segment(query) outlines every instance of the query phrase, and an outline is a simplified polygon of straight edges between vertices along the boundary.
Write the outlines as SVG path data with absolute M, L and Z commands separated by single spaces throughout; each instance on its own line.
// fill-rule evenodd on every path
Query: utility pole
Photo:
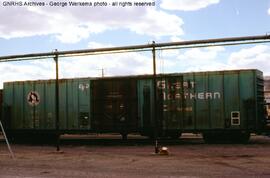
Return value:
M 105 75 L 105 71 L 104 73 L 105 69 L 103 68 L 97 70 L 101 70 L 101 77 L 103 78 Z
M 55 52 L 55 56 L 54 59 L 56 67 L 56 73 L 55 90 L 55 100 L 56 100 L 55 105 L 55 109 L 56 121 L 55 123 L 56 127 L 56 143 L 57 151 L 60 151 L 60 139 L 59 122 L 59 77 L 58 60 L 58 52 L 56 48 Z
M 104 76 L 104 68 L 100 69 L 102 70 L 102 79 Z
M 157 109 L 157 91 L 156 82 L 157 84 L 156 77 L 156 55 L 155 42 L 154 40 L 152 44 L 153 46 L 152 50 L 153 60 L 153 91 L 154 103 L 153 108 L 154 106 L 153 111 L 153 120 L 154 132 L 155 148 L 155 153 L 157 154 L 159 152 L 158 145 L 158 126 L 157 113 L 156 115 Z

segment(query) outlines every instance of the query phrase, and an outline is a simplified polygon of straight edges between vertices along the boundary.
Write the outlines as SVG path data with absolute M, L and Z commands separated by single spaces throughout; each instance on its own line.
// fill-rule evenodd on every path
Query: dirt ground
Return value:
M 125 143 L 121 140 L 117 138 L 109 141 L 97 138 L 95 142 L 89 141 L 87 137 L 82 137 L 79 139 L 70 138 L 72 139 L 63 138 L 61 146 L 61 152 L 56 152 L 54 145 L 28 144 L 12 144 L 11 147 L 16 157 L 14 160 L 11 158 L 4 140 L 0 140 L 0 177 L 29 177 L 66 177 L 91 177 L 95 178 L 106 177 L 130 177 L 134 178 L 149 177 L 171 177 L 169 178 L 180 177 L 186 178 L 193 177 L 262 177 L 270 177 L 270 137 L 262 136 L 252 136 L 250 143 L 246 144 L 205 144 L 200 136 L 184 136 L 178 141 L 161 141 L 161 145 L 169 147 L 169 156 L 154 154 L 154 147 L 151 142 L 144 139 L 131 138 L 131 141 Z

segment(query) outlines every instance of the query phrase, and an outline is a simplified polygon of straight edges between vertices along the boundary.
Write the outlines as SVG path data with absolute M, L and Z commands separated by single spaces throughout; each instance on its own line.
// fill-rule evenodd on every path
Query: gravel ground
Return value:
M 246 144 L 204 144 L 203 140 L 198 136 L 192 136 L 189 138 L 185 137 L 178 141 L 162 142 L 162 146 L 167 146 L 169 150 L 169 155 L 157 155 L 153 154 L 154 148 L 150 142 L 141 142 L 145 139 L 134 139 L 126 144 L 120 144 L 124 142 L 115 138 L 112 142 L 114 144 L 105 144 L 104 140 L 100 139 L 94 144 L 86 144 L 87 137 L 83 137 L 75 141 L 66 139 L 62 139 L 61 152 L 56 152 L 54 145 L 48 145 L 12 144 L 11 147 L 16 157 L 14 160 L 11 158 L 4 140 L 0 141 L 0 177 L 58 177 L 56 178 L 65 177 L 91 177 L 95 178 L 106 177 L 129 177 L 133 178 L 150 177 L 168 177 L 172 178 L 177 177 L 237 177 L 270 177 L 270 138 L 265 136 L 252 136 L 250 143 Z

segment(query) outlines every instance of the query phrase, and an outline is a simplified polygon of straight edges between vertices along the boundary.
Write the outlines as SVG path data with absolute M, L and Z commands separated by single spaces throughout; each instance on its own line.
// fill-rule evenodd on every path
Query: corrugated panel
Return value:
M 91 129 L 91 111 L 90 113 L 91 107 L 90 103 L 91 101 L 91 83 L 89 79 L 77 79 L 75 80 L 65 80 L 61 81 L 59 86 L 60 90 L 59 92 L 60 96 L 59 98 L 60 100 L 59 105 L 60 103 L 60 127 L 61 129 L 72 130 L 87 130 Z
M 209 104 L 208 102 L 209 98 L 206 98 L 206 93 L 211 91 L 208 90 L 208 77 L 207 73 L 204 73 L 200 75 L 196 75 L 195 78 L 196 94 L 195 92 L 196 98 L 196 120 L 197 128 L 200 129 L 204 129 L 211 128 L 210 121 L 209 113 L 210 109 Z
M 190 73 L 183 76 L 182 84 L 183 92 L 183 96 L 185 96 L 186 94 L 186 98 L 182 104 L 181 110 L 183 119 L 182 126 L 183 129 L 195 129 L 197 128 L 196 117 L 196 108 L 197 108 L 196 104 L 196 100 L 193 98 L 192 97 L 196 91 L 195 81 L 195 77 L 194 73 Z M 187 96 L 188 93 L 189 96 Z
M 81 129 L 87 129 L 87 130 L 91 129 L 91 114 L 90 110 L 91 106 L 90 101 L 91 103 L 91 84 L 90 80 L 86 79 L 81 79 L 74 82 L 76 88 L 76 85 L 78 89 L 77 97 L 78 111 L 77 109 L 78 127 L 76 128 Z
M 163 129 L 167 130 L 168 129 L 176 129 L 182 127 L 183 127 L 183 123 L 185 115 L 186 112 L 183 110 L 186 106 L 185 102 L 187 101 L 184 99 L 179 99 L 184 96 L 183 94 L 183 90 L 182 86 L 183 76 L 178 76 L 180 77 L 165 77 L 159 80 L 157 84 L 159 87 L 162 96 L 163 102 L 163 108 L 161 108 L 163 111 L 163 119 L 162 117 L 163 123 Z
M 256 82 L 256 97 L 257 101 L 256 104 L 257 122 L 257 129 L 264 128 L 265 122 L 265 116 L 264 103 L 265 105 L 264 96 L 264 83 L 263 76 L 262 72 L 258 71 L 256 71 L 254 78 L 256 79 L 254 79 Z
M 55 110 L 55 83 L 54 81 L 50 81 L 48 82 L 44 82 L 45 88 L 44 92 L 45 92 L 44 96 L 45 96 L 44 100 L 40 99 L 45 103 L 46 107 L 45 112 L 45 116 L 46 120 L 44 128 L 45 127 L 47 129 L 55 129 L 55 121 L 56 117 Z
M 60 126 L 59 124 L 60 129 L 69 129 L 68 124 L 69 113 L 67 113 L 71 110 L 68 107 L 68 81 L 64 80 L 66 81 L 61 81 L 59 84 L 59 114 L 59 118 Z
M 11 115 L 12 114 L 11 111 L 11 107 L 13 104 L 13 85 L 10 83 L 4 83 L 3 89 L 4 87 L 3 94 L 3 109 L 2 107 L 3 113 L 3 120 L 6 122 L 4 122 L 6 126 L 6 128 L 11 128 L 11 121 L 12 123 L 11 118 L 12 118 Z
M 142 80 L 138 80 L 137 84 L 138 98 L 138 116 L 140 120 L 140 128 L 144 128 L 147 129 L 147 128 L 151 128 L 153 124 L 153 109 L 154 105 L 153 100 L 153 81 L 150 79 L 140 79 Z
M 255 89 L 257 85 L 255 81 L 255 70 L 241 70 L 237 71 L 204 72 L 194 73 L 188 73 L 181 75 L 178 74 L 165 76 L 157 82 L 158 86 L 161 82 L 164 86 L 162 90 L 158 89 L 160 93 L 163 92 L 163 129 L 168 130 L 182 129 L 187 130 L 197 129 L 201 130 L 208 129 L 251 129 L 256 127 L 256 119 L 262 115 L 256 117 L 256 103 L 257 99 L 255 95 Z M 240 112 L 240 124 L 232 124 L 231 112 Z
M 255 102 L 256 104 L 255 89 L 255 85 L 256 87 L 254 71 L 244 71 L 239 74 L 240 95 L 241 102 L 240 103 L 241 118 L 245 118 L 246 119 L 241 119 L 241 128 L 244 129 L 252 129 L 256 127 L 256 106 Z
M 219 128 L 223 128 L 224 124 L 223 125 L 222 110 L 222 103 L 220 91 L 222 91 L 223 75 L 216 74 L 212 75 L 208 75 L 208 73 L 200 73 L 200 75 L 196 75 L 196 73 L 192 73 L 181 76 L 168 76 L 164 78 L 157 83 L 163 82 L 164 88 L 161 92 L 163 92 L 163 100 L 164 98 L 163 107 L 163 115 L 164 129 L 200 129 Z
M 22 113 L 23 118 L 22 122 L 22 126 L 18 127 L 20 128 L 22 127 L 26 129 L 32 129 L 36 127 L 34 127 L 35 115 L 35 111 L 34 109 L 35 105 L 30 105 L 29 102 L 31 103 L 31 100 L 32 96 L 30 96 L 31 92 L 35 92 L 34 86 L 32 82 L 28 82 L 24 83 L 20 83 L 19 85 L 22 85 L 23 89 L 17 86 L 16 88 L 16 84 L 15 82 L 14 88 L 14 92 L 18 91 L 16 90 L 20 90 L 24 93 L 22 93 L 20 98 L 19 99 L 24 103 L 22 103 L 17 107 L 23 108 L 23 115 Z M 13 119 L 17 119 L 15 115 Z M 14 111 L 17 112 L 17 109 Z M 17 97 L 13 98 L 16 99 L 16 98 Z M 34 100 L 33 101 L 34 103 Z
M 234 111 L 240 111 L 240 95 L 239 80 L 238 76 L 239 77 L 238 73 L 234 72 L 231 72 L 224 75 L 224 98 L 225 124 L 225 128 L 231 128 L 231 112 Z M 239 126 L 238 126 L 234 126 L 232 127 L 239 128 Z M 240 117 L 242 114 L 243 113 L 240 113 Z
M 12 116 L 11 123 L 11 129 L 40 129 L 44 130 L 49 129 L 55 129 L 55 81 L 49 80 L 47 81 L 21 82 L 8 83 L 4 85 L 5 90 L 4 99 L 5 106 L 11 107 L 10 112 L 5 114 Z M 84 79 L 79 80 L 60 80 L 59 90 L 60 120 L 60 129 L 70 130 L 83 129 L 91 129 L 90 112 L 90 101 L 91 103 L 90 94 L 91 96 L 90 87 L 90 80 Z
M 31 129 L 38 129 L 36 130 L 43 129 L 54 129 L 55 127 L 55 85 L 52 81 L 46 82 L 37 81 L 35 82 L 29 82 L 21 83 L 22 86 L 23 84 L 23 92 L 21 100 L 24 102 L 18 107 L 23 108 L 23 125 L 18 128 Z M 16 87 L 14 87 L 14 92 L 16 92 L 16 90 L 21 90 L 20 88 Z M 14 116 L 13 119 L 16 119 L 16 116 Z
M 209 115 L 210 119 L 210 128 L 219 129 L 224 128 L 224 108 L 222 95 L 223 93 L 223 84 L 224 86 L 223 79 L 223 74 L 221 73 L 214 73 L 210 75 L 209 74 L 208 87 L 208 92 L 211 94 L 209 98 L 208 99 L 210 111 Z
M 29 128 L 33 128 L 32 118 L 29 123 L 28 120 L 24 120 L 24 107 L 23 107 L 25 99 L 24 98 L 24 94 L 23 83 L 15 83 L 13 87 L 14 87 L 13 96 L 12 95 L 13 104 L 11 109 L 12 113 L 12 117 L 13 117 L 11 124 L 13 128 L 25 128 L 25 127 Z M 26 125 L 23 124 L 26 123 Z
M 77 124 L 76 120 L 78 120 L 74 118 L 77 118 L 78 109 L 77 102 L 75 102 L 77 97 L 77 93 L 79 89 L 76 85 L 72 79 L 71 81 L 67 81 L 66 86 L 66 91 L 67 95 L 66 96 L 67 112 L 67 116 L 66 121 L 67 121 L 66 126 L 67 129 L 71 129 L 71 130 L 76 128 Z

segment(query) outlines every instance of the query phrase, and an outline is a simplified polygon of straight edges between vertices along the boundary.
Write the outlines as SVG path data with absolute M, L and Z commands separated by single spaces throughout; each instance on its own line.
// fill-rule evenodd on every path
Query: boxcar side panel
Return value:
M 207 73 L 202 73 L 199 75 L 195 75 L 195 79 L 196 95 L 196 112 L 197 118 L 196 116 L 197 129 L 206 129 L 210 128 L 210 119 L 209 114 L 210 108 L 208 100 L 206 97 L 206 92 L 208 92 L 208 77 Z
M 59 102 L 60 106 L 60 128 L 63 132 L 119 132 L 126 133 L 134 131 L 141 131 L 152 135 L 154 127 L 154 105 L 156 104 L 156 119 L 158 119 L 160 132 L 175 133 L 175 131 L 183 132 L 226 131 L 233 131 L 246 130 L 252 132 L 260 131 L 264 127 L 263 106 L 263 86 L 261 82 L 262 72 L 255 70 L 235 70 L 233 71 L 199 72 L 194 73 L 172 74 L 158 76 L 157 81 L 157 103 L 154 104 L 153 80 L 149 77 L 143 77 L 96 79 L 84 78 L 60 80 Z M 4 84 L 3 99 L 5 123 L 10 129 L 37 131 L 55 130 L 55 80 L 47 80 L 45 81 L 33 81 L 6 83 Z
M 67 94 L 66 97 L 67 99 L 66 104 L 67 104 L 66 108 L 67 112 L 67 117 L 66 119 L 67 125 L 66 129 L 70 130 L 74 129 L 76 124 L 74 119 L 76 116 L 77 104 L 78 103 L 74 102 L 74 98 L 77 98 L 72 95 L 76 95 L 77 87 L 74 87 L 72 81 L 67 81 L 66 83 L 67 87 L 66 85 Z
M 43 82 L 46 84 L 44 84 L 46 89 L 45 90 L 45 96 L 44 100 L 46 107 L 46 116 L 45 114 L 46 120 L 46 126 L 45 124 L 46 129 L 55 129 L 55 120 L 56 116 L 55 111 L 55 82 L 53 81 L 49 81 L 47 82 Z
M 12 111 L 11 107 L 13 104 L 13 84 L 11 83 L 4 83 L 3 89 L 4 87 L 3 94 L 3 109 L 2 107 L 3 113 L 3 118 L 2 118 L 4 122 L 3 123 L 7 129 L 10 129 L 12 125 Z
M 59 120 L 59 124 L 60 130 L 68 130 L 68 119 L 69 115 L 68 111 L 70 111 L 70 109 L 68 109 L 68 94 L 67 96 L 68 91 L 67 87 L 68 85 L 68 81 L 60 81 L 59 88 Z
M 260 92 L 255 89 L 260 87 L 258 87 L 256 76 L 255 77 L 257 70 L 237 70 L 233 71 L 204 72 L 169 75 L 164 76 L 156 83 L 164 88 L 158 88 L 159 93 L 163 92 L 163 129 L 166 130 L 192 131 L 199 130 L 220 130 L 224 129 L 229 130 L 235 130 L 260 129 L 256 126 L 262 121 L 255 121 L 259 118 L 263 118 L 261 113 L 259 117 L 255 114 L 260 112 L 256 108 L 263 108 L 263 106 L 256 105 L 258 98 L 257 96 Z M 142 100 L 140 97 L 138 101 Z
M 241 128 L 242 129 L 254 129 L 256 126 L 256 106 L 256 97 L 254 96 L 255 92 L 255 88 L 256 84 L 255 82 L 254 71 L 244 71 L 239 74 L 240 96 L 241 101 L 240 104 L 240 108 L 241 114 L 240 119 L 241 117 L 241 124 L 240 122 Z
M 34 93 L 34 87 L 32 83 L 28 82 L 22 83 L 14 83 L 14 92 L 16 92 L 16 90 L 21 90 L 22 94 L 23 95 L 19 98 L 13 98 L 14 100 L 19 99 L 23 102 L 22 103 L 19 107 L 23 109 L 22 117 L 23 115 L 22 122 L 23 124 L 19 127 L 16 129 L 33 129 L 34 127 L 34 118 L 35 120 L 34 113 L 35 115 L 33 108 L 34 106 L 31 105 L 34 100 L 32 100 L 34 96 L 31 95 L 33 91 Z M 23 86 L 22 90 L 19 86 L 18 88 L 18 85 L 22 85 Z M 14 118 L 13 116 L 12 120 L 16 120 L 18 118 Z M 15 117 L 17 117 L 16 115 Z
M 24 95 L 23 83 L 16 83 L 15 85 L 14 83 L 13 94 L 13 107 L 11 108 L 12 112 L 12 120 L 11 124 L 12 128 L 16 129 L 27 128 L 33 128 L 33 121 L 31 120 L 33 119 L 24 121 L 24 117 L 23 119 L 24 114 L 23 107 L 25 98 Z M 27 125 L 23 124 L 26 123 L 27 123 Z
M 37 92 L 39 95 L 39 103 L 35 106 L 30 106 L 28 103 L 28 107 L 32 107 L 32 109 L 31 109 L 34 114 L 34 128 L 37 129 L 43 130 L 47 129 L 46 124 L 46 105 L 45 89 L 44 84 L 44 83 L 39 81 L 34 83 L 33 91 Z
M 180 101 L 176 96 L 180 97 L 183 91 L 180 85 L 183 78 L 182 76 L 177 77 L 173 76 L 174 77 L 166 77 L 162 79 L 159 79 L 159 84 L 163 90 L 163 114 L 163 118 L 161 118 L 163 121 L 163 129 L 168 130 L 173 130 L 177 129 L 183 125 L 182 118 L 184 117 L 180 107 L 182 107 L 183 102 L 182 104 Z
M 138 103 L 138 115 L 140 122 L 139 128 L 142 129 L 146 130 L 150 130 L 152 129 L 153 121 L 153 109 L 154 105 L 153 100 L 153 81 L 150 79 L 139 79 L 137 83 L 137 93 Z
M 239 80 L 239 76 L 237 73 L 233 72 L 229 72 L 225 74 L 224 75 L 224 94 L 225 120 L 225 128 L 230 128 L 239 129 L 240 127 L 240 125 L 232 125 L 231 122 L 231 112 L 239 112 L 240 110 L 240 96 Z M 240 114 L 240 119 L 241 117 L 241 112 Z
M 255 74 L 256 86 L 255 90 L 256 100 L 256 116 L 257 130 L 260 130 L 265 129 L 266 123 L 266 115 L 264 105 L 265 107 L 264 94 L 264 83 L 263 76 L 262 72 L 257 70 Z
M 91 84 L 90 80 L 84 79 L 80 79 L 73 83 L 74 87 L 74 90 L 77 86 L 77 100 L 78 106 L 76 119 L 78 120 L 77 130 L 78 129 L 88 130 L 91 129 L 91 114 L 90 110 L 91 106 L 90 104 L 91 100 Z
M 186 130 L 195 129 L 197 128 L 196 117 L 197 117 L 196 110 L 196 99 L 192 98 L 191 99 L 190 96 L 185 99 L 184 100 L 183 102 L 179 101 L 181 105 L 181 112 L 180 112 L 183 119 L 182 124 L 182 128 Z M 194 84 L 195 78 L 195 77 L 194 73 L 191 73 L 183 75 L 183 79 L 181 83 L 181 79 L 180 82 L 181 84 L 182 82 L 182 88 L 184 89 L 180 89 L 179 93 L 183 93 L 183 97 L 185 92 L 186 93 L 192 94 L 196 93 L 195 82 Z M 187 87 L 184 87 L 184 82 L 186 82 L 187 83 Z
M 223 92 L 223 73 L 216 72 L 209 75 L 209 86 L 208 84 L 209 89 L 210 90 L 208 90 L 211 94 L 208 99 L 209 105 L 210 110 L 209 108 L 210 123 L 211 129 L 220 129 L 224 128 L 224 112 L 222 90 Z
M 264 95 L 265 101 L 267 105 L 266 106 L 266 112 L 268 120 L 267 119 L 267 124 L 269 127 L 270 123 L 269 124 L 270 120 L 270 76 L 265 76 L 264 79 Z
M 91 84 L 90 80 L 86 79 L 73 79 L 71 80 L 61 80 L 60 83 L 60 92 L 59 90 L 60 98 L 59 96 L 60 104 L 60 126 L 61 130 L 87 130 L 91 129 L 91 120 L 90 115 L 91 117 L 90 106 Z

